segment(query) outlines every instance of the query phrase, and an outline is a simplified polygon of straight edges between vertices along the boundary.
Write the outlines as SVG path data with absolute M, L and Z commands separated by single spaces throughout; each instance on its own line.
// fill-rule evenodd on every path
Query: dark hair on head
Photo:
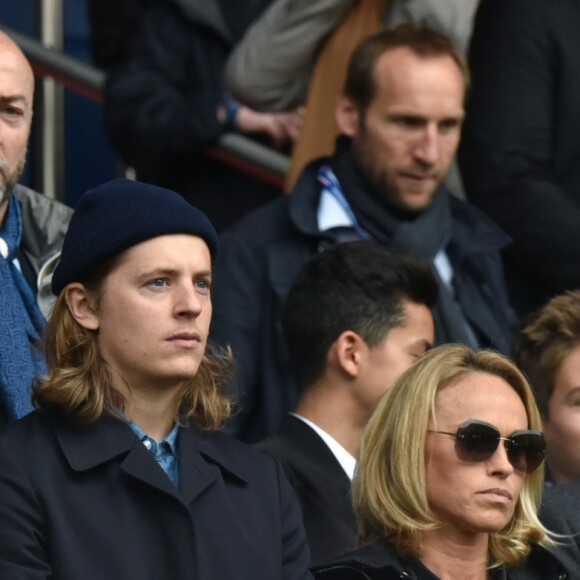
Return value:
M 382 342 L 389 330 L 404 323 L 404 301 L 407 300 L 430 307 L 435 303 L 438 292 L 438 283 L 430 267 L 413 256 L 364 241 L 355 241 L 337 244 L 311 258 L 303 267 L 289 292 L 284 311 L 283 326 L 299 388 L 303 389 L 314 382 L 324 371 L 328 350 L 341 333 L 350 330 L 360 335 L 371 348 Z
M 449 38 L 438 32 L 429 28 L 409 23 L 405 23 L 392 28 L 383 30 L 364 39 L 358 46 L 351 57 L 348 67 L 344 90 L 344 94 L 354 102 L 363 114 L 375 97 L 376 89 L 375 69 L 378 60 L 385 52 L 398 48 L 407 48 L 419 57 L 426 58 L 449 56 L 457 65 L 463 77 L 466 90 L 469 86 L 470 80 L 469 70 L 464 57 Z
M 552 395 L 557 374 L 565 358 L 575 347 L 580 346 L 580 291 L 576 290 L 554 297 L 542 308 L 531 315 L 523 329 L 516 336 L 512 349 L 512 357 L 528 378 L 535 392 L 540 412 L 545 419 L 549 418 L 549 402 Z

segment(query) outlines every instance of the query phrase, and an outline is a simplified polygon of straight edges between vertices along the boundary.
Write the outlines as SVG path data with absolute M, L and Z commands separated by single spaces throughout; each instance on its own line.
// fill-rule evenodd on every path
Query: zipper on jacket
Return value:
M 317 571 L 316 574 L 318 576 L 327 572 L 331 572 L 337 570 L 350 570 L 356 572 L 359 576 L 365 580 L 373 580 L 370 576 L 358 568 L 354 567 L 355 566 L 336 564 Z M 409 576 L 406 572 L 402 571 L 399 576 L 399 580 L 411 580 L 411 576 Z

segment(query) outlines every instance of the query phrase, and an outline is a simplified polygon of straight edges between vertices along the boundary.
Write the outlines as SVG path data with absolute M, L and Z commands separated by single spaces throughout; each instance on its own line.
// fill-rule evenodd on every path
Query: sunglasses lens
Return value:
M 501 440 L 499 431 L 492 425 L 484 422 L 474 421 L 468 421 L 458 428 L 456 436 L 456 450 L 459 458 L 466 462 L 479 462 L 488 460 L 495 452 Z M 517 471 L 531 473 L 541 465 L 545 458 L 546 452 L 545 440 L 542 432 L 527 430 L 515 432 L 511 437 L 504 439 L 508 458 L 510 462 Z
M 460 426 L 457 431 L 456 440 L 456 448 L 458 456 L 462 461 L 471 462 L 477 462 L 484 461 L 491 457 L 497 448 L 500 439 L 500 435 L 496 428 L 491 425 L 481 422 L 469 422 Z
M 545 458 L 546 452 L 546 448 L 543 433 L 532 431 L 515 432 L 506 442 L 506 447 L 509 461 L 511 462 L 515 469 L 521 472 L 531 473 L 541 465 Z

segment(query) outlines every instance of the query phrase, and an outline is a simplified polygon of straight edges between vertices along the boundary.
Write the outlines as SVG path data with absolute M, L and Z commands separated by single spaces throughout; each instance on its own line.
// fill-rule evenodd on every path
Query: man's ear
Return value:
M 88 290 L 83 284 L 77 283 L 70 283 L 64 290 L 65 293 L 64 298 L 69 309 L 74 319 L 83 327 L 89 330 L 96 330 L 100 327 L 100 322 L 97 310 L 97 301 L 93 291 Z
M 360 118 L 359 113 L 359 109 L 352 99 L 342 94 L 337 100 L 335 115 L 336 115 L 336 121 L 341 133 L 349 137 L 354 137 L 358 131 Z
M 356 378 L 360 371 L 362 359 L 364 355 L 365 348 L 368 348 L 365 342 L 358 334 L 353 331 L 347 330 L 340 334 L 334 344 L 336 356 L 336 360 L 341 369 L 352 378 Z

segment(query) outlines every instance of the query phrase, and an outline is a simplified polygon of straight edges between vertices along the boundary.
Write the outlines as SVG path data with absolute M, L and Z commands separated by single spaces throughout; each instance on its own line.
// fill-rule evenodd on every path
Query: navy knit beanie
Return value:
M 61 256 L 52 278 L 51 287 L 54 294 L 58 295 L 69 283 L 82 281 L 82 277 L 96 266 L 141 242 L 159 236 L 170 234 L 190 234 L 202 238 L 206 243 L 213 259 L 217 253 L 218 236 L 209 219 L 199 210 L 191 205 L 175 192 L 152 185 L 124 179 L 117 179 L 99 186 L 85 193 L 80 199 L 74 212 L 64 239 Z

